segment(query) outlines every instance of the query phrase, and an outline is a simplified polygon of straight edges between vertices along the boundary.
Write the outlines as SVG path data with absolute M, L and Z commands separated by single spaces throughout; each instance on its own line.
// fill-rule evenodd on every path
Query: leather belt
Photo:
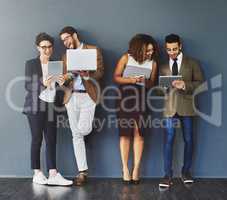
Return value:
M 87 93 L 86 90 L 73 90 L 73 92 L 80 93 Z

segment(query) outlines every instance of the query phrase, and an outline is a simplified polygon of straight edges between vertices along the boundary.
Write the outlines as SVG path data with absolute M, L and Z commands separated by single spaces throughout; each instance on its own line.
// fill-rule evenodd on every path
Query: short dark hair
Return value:
M 36 37 L 35 42 L 35 43 L 38 47 L 40 43 L 41 42 L 45 40 L 49 41 L 53 46 L 54 42 L 54 38 L 52 37 L 48 34 L 44 32 L 39 33 Z
M 166 36 L 165 39 L 165 43 L 175 43 L 178 42 L 176 43 L 181 44 L 181 39 L 179 35 L 175 34 L 170 34 Z
M 74 27 L 70 26 L 67 26 L 65 27 L 60 31 L 59 36 L 60 36 L 65 33 L 67 33 L 71 35 L 74 35 L 72 34 L 76 33 L 78 37 L 78 32 Z
M 150 44 L 152 44 L 154 51 L 151 59 L 153 59 L 157 61 L 158 57 L 158 47 L 157 43 L 152 36 L 145 34 L 137 34 L 130 40 L 129 44 L 129 48 L 128 52 L 137 62 L 141 63 L 145 61 L 144 52 L 144 47 L 146 47 Z

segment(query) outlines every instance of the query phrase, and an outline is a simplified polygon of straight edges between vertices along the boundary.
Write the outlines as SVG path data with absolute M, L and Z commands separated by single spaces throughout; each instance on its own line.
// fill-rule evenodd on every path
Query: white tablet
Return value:
M 66 55 L 67 57 L 67 70 L 70 71 L 78 71 L 82 70 L 87 71 L 96 71 L 97 67 L 97 50 L 95 49 L 67 49 Z
M 172 82 L 175 80 L 182 80 L 182 75 L 173 75 L 169 76 L 159 76 L 159 85 L 162 87 L 167 88 L 172 87 Z

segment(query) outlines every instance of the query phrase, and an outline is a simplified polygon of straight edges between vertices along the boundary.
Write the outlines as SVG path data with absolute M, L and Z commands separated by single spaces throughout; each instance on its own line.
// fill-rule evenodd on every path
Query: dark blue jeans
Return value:
M 165 175 L 168 176 L 172 177 L 173 173 L 172 168 L 172 158 L 173 146 L 175 134 L 176 127 L 179 127 L 179 124 L 182 129 L 184 142 L 184 164 L 182 169 L 182 173 L 186 173 L 190 170 L 192 163 L 193 143 L 193 124 L 192 126 L 193 117 L 175 115 L 174 117 L 166 118 L 165 121 L 165 134 L 164 155 L 164 165 Z
M 38 112 L 37 114 L 33 115 L 27 115 L 31 131 L 32 136 L 31 149 L 31 168 L 34 169 L 40 169 L 40 154 L 43 138 L 43 134 L 45 138 L 46 150 L 46 165 L 48 170 L 51 169 L 56 169 L 56 135 L 57 131 L 56 116 L 56 112 L 53 112 L 53 120 L 49 120 L 48 113 L 49 115 L 49 109 L 53 109 L 53 105 L 50 103 L 47 104 L 47 110 L 44 112 Z

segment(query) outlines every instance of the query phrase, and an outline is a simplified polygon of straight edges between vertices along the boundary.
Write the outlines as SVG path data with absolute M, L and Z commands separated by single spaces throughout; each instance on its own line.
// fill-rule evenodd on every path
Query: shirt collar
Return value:
M 183 57 L 183 53 L 181 51 L 180 53 L 177 57 L 177 62 L 178 66 L 181 66 L 182 61 Z M 170 66 L 172 66 L 174 62 L 174 60 L 170 58 L 169 61 Z
M 81 42 L 79 47 L 76 49 L 82 49 L 84 44 Z

